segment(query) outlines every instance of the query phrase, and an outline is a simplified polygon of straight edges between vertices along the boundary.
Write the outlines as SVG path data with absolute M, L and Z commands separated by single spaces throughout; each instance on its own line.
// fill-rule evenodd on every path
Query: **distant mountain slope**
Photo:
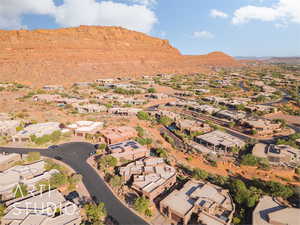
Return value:
M 149 36 L 145 34 L 117 27 L 80 26 L 75 28 L 67 28 L 51 30 L 37 30 L 29 31 L 25 30 L 13 31 L 8 31 L 0 30 L 0 81 L 14 81 L 38 86 L 46 84 L 63 84 L 68 85 L 74 82 L 93 80 L 103 77 L 128 76 L 136 76 L 144 74 L 169 73 L 177 73 L 209 72 L 208 66 L 238 66 L 239 64 L 235 59 L 223 53 L 218 52 L 200 56 L 184 56 L 175 48 L 171 46 L 167 40 L 163 40 Z
M 300 57 L 273 57 L 267 60 L 266 61 L 270 63 L 279 63 L 294 64 L 300 64 Z

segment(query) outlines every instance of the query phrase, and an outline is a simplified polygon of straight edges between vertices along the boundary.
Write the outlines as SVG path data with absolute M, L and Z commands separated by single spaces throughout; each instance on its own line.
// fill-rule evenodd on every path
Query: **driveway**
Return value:
M 49 157 L 54 158 L 58 156 L 61 157 L 61 161 L 67 164 L 83 176 L 83 182 L 88 190 L 91 196 L 98 201 L 104 202 L 109 215 L 113 217 L 119 224 L 124 225 L 142 225 L 147 224 L 145 221 L 136 215 L 119 201 L 105 184 L 101 177 L 97 174 L 91 166 L 86 163 L 87 158 L 89 157 L 89 153 L 95 151 L 94 145 L 88 143 L 82 142 L 74 142 L 60 145 L 58 149 L 53 150 L 43 149 L 17 148 L 12 148 L 0 147 L 0 152 L 16 153 L 25 154 L 32 151 L 41 153 L 41 155 Z

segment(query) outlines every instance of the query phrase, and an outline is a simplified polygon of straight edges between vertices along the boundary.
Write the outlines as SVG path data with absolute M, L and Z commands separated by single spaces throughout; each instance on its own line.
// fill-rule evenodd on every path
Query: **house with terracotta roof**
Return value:
M 139 159 L 143 157 L 148 157 L 150 154 L 150 150 L 146 147 L 141 145 L 137 142 L 133 140 L 129 140 L 118 143 L 107 145 L 107 154 L 108 154 L 114 157 L 114 158 L 128 160 L 134 160 Z
M 118 127 L 111 127 L 103 129 L 100 132 L 103 137 L 105 142 L 108 144 L 114 144 L 128 140 L 133 138 L 137 136 L 138 134 L 135 128 L 127 126 L 122 126 Z

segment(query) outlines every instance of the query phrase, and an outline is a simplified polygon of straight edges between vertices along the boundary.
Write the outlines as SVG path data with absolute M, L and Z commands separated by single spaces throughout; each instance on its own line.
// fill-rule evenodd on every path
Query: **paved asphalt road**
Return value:
M 99 201 L 104 202 L 109 215 L 110 215 L 121 225 L 142 225 L 147 224 L 146 222 L 132 212 L 119 201 L 107 187 L 104 182 L 94 170 L 91 166 L 86 163 L 86 159 L 89 157 L 89 153 L 95 151 L 94 145 L 88 143 L 80 142 L 73 142 L 60 145 L 58 149 L 53 150 L 43 149 L 15 148 L 0 147 L 0 152 L 11 152 L 18 153 L 22 154 L 34 151 L 42 153 L 41 155 L 53 158 L 57 157 L 61 157 L 61 161 L 62 161 L 72 167 L 75 171 L 83 176 L 83 182 L 87 188 L 91 196 Z

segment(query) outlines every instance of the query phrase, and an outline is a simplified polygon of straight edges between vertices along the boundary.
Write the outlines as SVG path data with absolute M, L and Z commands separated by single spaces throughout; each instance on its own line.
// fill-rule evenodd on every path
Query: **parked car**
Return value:
M 96 154 L 98 152 L 94 151 L 92 152 L 90 152 L 89 155 L 92 156 Z
M 48 149 L 53 150 L 57 149 L 58 148 L 60 147 L 57 145 L 51 145 L 53 146 L 49 146 Z
M 53 157 L 57 160 L 62 160 L 62 157 L 58 156 Z

